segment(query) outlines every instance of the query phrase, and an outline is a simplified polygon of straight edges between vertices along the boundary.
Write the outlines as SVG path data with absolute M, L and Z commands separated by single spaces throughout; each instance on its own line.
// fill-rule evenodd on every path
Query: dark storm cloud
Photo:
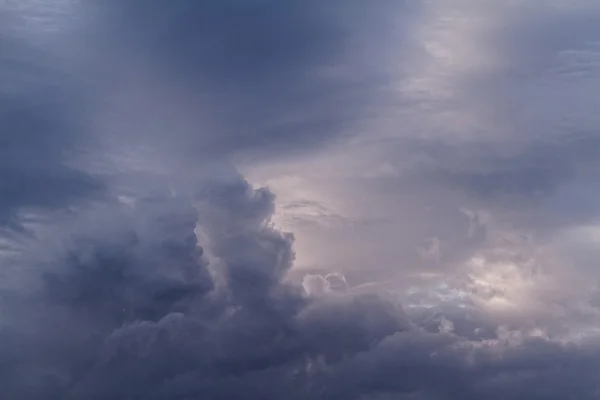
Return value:
M 599 394 L 600 345 L 580 338 L 576 343 L 549 339 L 518 326 L 504 328 L 470 304 L 465 309 L 455 304 L 405 313 L 394 297 L 359 293 L 331 279 L 320 296 L 312 296 L 285 280 L 294 260 L 293 235 L 278 231 L 272 221 L 275 197 L 267 188 L 255 189 L 233 170 L 205 170 L 214 158 L 256 152 L 264 156 L 306 150 L 336 137 L 360 114 L 377 88 L 378 78 L 367 57 L 378 52 L 365 44 L 372 33 L 385 31 L 398 2 L 320 1 L 178 1 L 128 0 L 78 5 L 88 19 L 78 27 L 85 46 L 79 42 L 65 55 L 68 67 L 20 36 L 2 33 L 0 112 L 2 146 L 0 150 L 0 222 L 17 221 L 19 211 L 44 207 L 63 212 L 24 242 L 26 250 L 3 262 L 0 289 L 0 388 L 7 399 L 32 400 L 351 399 L 595 399 Z M 433 162 L 416 172 L 489 199 L 500 193 L 526 197 L 553 190 L 585 164 L 596 165 L 596 139 L 585 137 L 581 140 L 505 149 L 419 144 L 410 153 L 425 152 Z M 70 206 L 97 193 L 98 181 L 72 165 L 69 154 L 84 155 L 84 149 L 122 150 L 88 146 L 88 140 L 101 142 L 105 134 L 143 153 L 142 142 L 160 155 L 122 172 L 115 166 L 104 197 Z M 104 131 L 86 119 L 94 108 L 137 89 L 139 104 L 118 103 L 126 120 L 139 105 L 142 118 L 124 123 L 128 130 Z M 189 130 L 159 129 L 149 134 L 137 124 L 146 119 L 148 127 L 168 117 L 173 101 L 194 104 L 182 113 Z M 433 239 L 422 253 L 444 260 Z M 467 218 L 451 218 L 454 236 L 457 222 L 469 231 Z M 202 127 L 194 112 L 206 113 L 211 122 Z M 198 98 L 208 99 L 207 109 L 194 108 Z M 152 76 L 137 87 L 136 74 Z M 168 157 L 182 161 L 175 168 L 167 163 Z M 112 128 L 124 121 L 102 121 Z
M 99 143 L 118 143 L 121 148 L 148 146 L 169 149 L 170 157 L 192 165 L 200 159 L 237 155 L 243 159 L 254 155 L 271 156 L 302 152 L 339 136 L 362 111 L 376 89 L 377 74 L 368 61 L 360 61 L 372 51 L 364 45 L 371 31 L 389 29 L 391 21 L 384 11 L 392 4 L 384 0 L 377 8 L 359 2 L 279 2 L 264 0 L 255 2 L 178 0 L 174 2 L 128 0 L 123 2 L 61 3 L 49 8 L 33 3 L 9 3 L 0 9 L 5 26 L 0 33 L 0 71 L 3 80 L 1 125 L 3 142 L 1 149 L 2 191 L 0 218 L 6 221 L 26 207 L 47 206 L 58 208 L 97 189 L 99 183 L 72 165 L 75 155 L 80 163 L 86 149 Z
M 76 80 L 67 74 L 56 61 L 53 54 L 33 44 L 9 29 L 0 29 L 0 138 L 0 224 L 16 224 L 15 214 L 24 207 L 60 209 L 79 197 L 100 189 L 100 184 L 87 175 L 68 165 L 69 156 L 84 144 L 82 134 L 85 118 L 84 96 Z
M 247 2 L 178 0 L 174 2 L 126 0 L 122 2 L 100 2 L 92 12 L 95 28 L 89 29 L 99 37 L 108 58 L 115 57 L 124 62 L 136 61 L 135 68 L 150 69 L 164 77 L 192 103 L 191 111 L 202 114 L 191 132 L 172 132 L 171 137 L 196 153 L 210 149 L 209 154 L 247 153 L 271 156 L 298 152 L 329 142 L 348 130 L 360 117 L 383 81 L 373 64 L 379 54 L 377 46 L 366 46 L 368 38 L 396 26 L 388 10 L 404 7 L 404 2 L 378 1 L 372 4 L 356 1 L 341 2 L 260 0 Z M 206 133 L 198 124 L 200 120 L 219 132 Z
M 498 329 L 479 335 L 468 332 L 490 324 L 479 320 L 476 314 L 462 316 L 459 310 L 444 313 L 454 324 L 450 330 L 437 332 L 431 322 L 416 317 L 414 325 L 394 301 L 381 296 L 342 293 L 310 298 L 281 280 L 291 261 L 291 238 L 275 230 L 269 223 L 274 197 L 264 189 L 254 190 L 242 179 L 225 183 L 207 183 L 191 197 L 173 194 L 167 188 L 149 198 L 144 195 L 131 204 L 103 204 L 108 213 L 90 210 L 100 226 L 84 221 L 73 226 L 46 262 L 31 265 L 39 278 L 39 284 L 2 293 L 1 375 L 3 391 L 12 399 L 193 399 L 197 398 L 266 399 L 359 399 L 407 395 L 444 399 L 519 398 L 561 399 L 573 395 L 585 400 L 595 397 L 598 347 L 592 343 L 585 345 L 561 345 L 541 338 L 504 334 Z M 193 228 L 200 225 L 205 243 L 205 254 L 197 247 Z
M 540 339 L 527 339 L 517 344 L 508 344 L 506 339 L 495 342 L 469 343 L 452 334 L 429 334 L 421 332 L 397 333 L 385 339 L 371 351 L 359 354 L 338 369 L 338 377 L 342 395 L 334 398 L 354 398 L 356 392 L 368 395 L 383 394 L 421 394 L 423 398 L 442 399 L 517 399 L 521 398 L 550 399 L 576 398 L 591 399 L 595 397 L 598 389 L 593 370 L 598 366 L 598 351 L 596 346 L 565 346 Z
M 251 2 L 225 1 L 204 1 L 178 0 L 169 4 L 161 1 L 130 1 L 114 2 L 100 5 L 107 19 L 102 22 L 113 23 L 115 28 L 113 44 L 119 46 L 118 40 L 124 40 L 143 54 L 148 52 L 153 58 L 166 60 L 175 71 L 185 72 L 187 78 L 216 80 L 216 85 L 227 83 L 260 86 L 260 82 L 274 74 L 288 74 L 290 69 L 300 69 L 325 59 L 333 52 L 340 52 L 338 45 L 344 33 L 336 24 L 335 20 L 327 20 L 329 10 L 329 17 L 348 14 L 346 10 L 338 10 L 333 15 L 331 6 L 320 4 L 314 1 L 302 2 L 294 1 L 283 3 L 270 0 L 262 0 Z M 357 6 L 355 2 L 349 6 L 351 10 Z
M 269 225 L 273 197 L 265 190 L 254 191 L 244 180 L 229 185 L 209 184 L 200 200 L 199 213 L 195 212 L 188 200 L 165 193 L 161 196 L 138 199 L 135 205 L 114 205 L 105 211 L 91 210 L 99 227 L 85 220 L 70 228 L 59 253 L 44 256 L 51 260 L 31 267 L 39 277 L 39 292 L 12 288 L 2 293 L 2 349 L 7 361 L 2 378 L 3 386 L 11 396 L 27 399 L 65 398 L 69 393 L 75 397 L 125 399 L 129 396 L 166 399 L 227 395 L 241 398 L 249 394 L 242 387 L 250 384 L 256 398 L 280 398 L 289 387 L 272 386 L 270 379 L 298 380 L 309 359 L 318 358 L 325 362 L 340 360 L 348 353 L 364 350 L 382 337 L 408 327 L 397 309 L 375 297 L 350 297 L 314 305 L 295 288 L 280 282 L 291 263 L 291 237 L 278 232 Z M 196 245 L 194 228 L 201 221 L 210 257 L 224 280 L 213 283 L 207 269 L 207 260 Z M 334 345 L 340 329 L 345 330 L 342 344 Z M 301 378 L 300 390 L 307 390 L 305 378 Z M 16 340 L 21 350 L 11 349 Z
M 104 221 L 97 221 L 109 229 L 83 226 L 91 232 L 81 232 L 67 243 L 65 258 L 56 262 L 67 268 L 54 272 L 50 271 L 43 277 L 47 289 L 44 296 L 48 301 L 69 304 L 84 313 L 96 314 L 95 320 L 103 320 L 103 313 L 108 319 L 118 317 L 117 321 L 125 319 L 124 310 L 137 318 L 146 319 L 156 319 L 164 315 L 183 300 L 205 292 L 211 288 L 210 280 L 205 270 L 194 232 L 196 221 L 196 212 L 190 204 L 177 198 L 143 198 L 138 201 L 132 214 L 128 216 L 127 210 L 107 209 Z M 93 225 L 94 221 L 86 221 L 86 225 Z M 164 309 L 164 303 L 170 304 L 170 308 Z

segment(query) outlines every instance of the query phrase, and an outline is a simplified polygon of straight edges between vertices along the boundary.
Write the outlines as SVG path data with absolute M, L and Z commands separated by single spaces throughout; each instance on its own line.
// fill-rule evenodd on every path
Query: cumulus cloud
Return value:
M 598 239 L 595 171 L 598 167 L 596 121 L 576 91 L 594 83 L 598 8 L 585 0 L 567 4 L 562 1 L 500 4 L 465 1 L 255 1 L 131 0 L 99 2 L 10 0 L 0 5 L 0 387 L 7 399 L 40 400 L 87 399 L 109 400 L 274 399 L 594 399 L 599 397 L 598 278 L 593 265 Z M 273 189 L 252 184 L 250 176 L 273 183 Z M 316 246 L 305 244 L 306 228 Z M 564 88 L 571 90 L 565 99 L 556 94 Z
M 291 236 L 278 232 L 268 223 L 273 209 L 272 195 L 264 189 L 254 190 L 244 180 L 231 184 L 205 184 L 202 192 L 186 199 L 165 191 L 162 196 L 146 197 L 91 209 L 76 217 L 53 254 L 44 254 L 45 262 L 25 254 L 19 262 L 21 267 L 31 271 L 34 282 L 25 288 L 11 287 L 3 291 L 2 349 L 9 361 L 3 375 L 3 385 L 11 396 L 22 398 L 124 398 L 128 396 L 166 398 L 188 398 L 192 396 L 247 396 L 244 385 L 256 386 L 256 398 L 277 398 L 292 387 L 271 388 L 273 378 L 296 381 L 312 361 L 332 362 L 369 347 L 384 336 L 407 328 L 406 320 L 398 310 L 374 296 L 344 297 L 311 302 L 299 289 L 281 282 L 292 261 Z M 207 255 L 197 243 L 195 231 L 197 223 L 206 239 Z M 344 332 L 343 344 L 336 344 L 340 330 Z M 89 222 L 87 212 L 96 220 L 99 226 Z M 217 270 L 210 273 L 210 262 Z
M 407 314 L 392 297 L 333 290 L 309 294 L 282 280 L 292 261 L 291 236 L 278 232 L 270 223 L 274 197 L 264 189 L 256 190 L 241 179 L 230 184 L 204 183 L 202 191 L 187 196 L 167 190 L 150 198 L 143 197 L 87 210 L 95 217 L 102 215 L 100 227 L 89 223 L 84 212 L 70 225 L 53 254 L 44 254 L 45 262 L 26 254 L 19 263 L 36 277 L 33 285 L 2 292 L 2 386 L 11 398 L 36 399 L 82 398 L 113 399 L 144 398 L 169 399 L 210 398 L 377 398 L 382 395 L 433 398 L 518 398 L 530 396 L 549 399 L 575 395 L 580 399 L 596 398 L 597 385 L 594 371 L 599 364 L 595 342 L 562 343 L 550 339 L 537 331 L 488 325 L 481 314 L 468 316 L 465 310 L 444 310 L 435 327 L 412 311 Z M 203 229 L 204 247 L 197 245 L 195 228 Z M 344 279 L 337 274 L 322 281 Z M 543 384 L 549 380 L 557 385 Z

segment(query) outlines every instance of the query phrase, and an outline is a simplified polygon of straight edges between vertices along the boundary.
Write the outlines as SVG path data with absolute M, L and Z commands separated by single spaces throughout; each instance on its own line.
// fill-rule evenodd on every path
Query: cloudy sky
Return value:
M 8 400 L 147 400 L 252 399 L 427 400 L 600 399 L 600 77 L 600 2 L 583 0 L 0 0 L 0 389 Z

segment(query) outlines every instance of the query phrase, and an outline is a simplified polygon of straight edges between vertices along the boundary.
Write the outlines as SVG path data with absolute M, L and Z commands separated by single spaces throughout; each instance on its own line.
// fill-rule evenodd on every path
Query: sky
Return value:
M 600 398 L 600 113 L 600 2 L 583 0 L 0 0 L 0 383 L 3 398 L 23 400 L 194 400 L 201 399 L 320 400 L 584 400 Z

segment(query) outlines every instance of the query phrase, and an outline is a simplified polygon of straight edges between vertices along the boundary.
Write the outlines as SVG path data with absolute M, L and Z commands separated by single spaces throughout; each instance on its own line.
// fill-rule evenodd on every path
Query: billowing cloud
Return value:
M 97 399 L 102 400 L 280 399 L 431 400 L 480 399 L 594 399 L 600 397 L 599 278 L 595 265 L 599 237 L 597 101 L 600 9 L 591 0 L 482 2 L 468 0 L 386 1 L 179 1 L 8 1 L 0 7 L 0 387 L 5 398 L 29 400 Z
M 89 398 L 108 399 L 147 398 L 167 399 L 214 398 L 293 398 L 376 398 L 381 395 L 445 398 L 519 398 L 524 395 L 558 399 L 574 394 L 583 399 L 596 397 L 597 345 L 592 341 L 557 343 L 538 331 L 488 326 L 487 334 L 475 334 L 486 326 L 481 316 L 448 312 L 435 327 L 412 312 L 406 315 L 395 300 L 374 294 L 361 294 L 333 289 L 314 298 L 281 281 L 292 260 L 291 238 L 269 225 L 274 199 L 266 190 L 255 190 L 242 180 L 230 185 L 205 184 L 202 196 L 187 197 L 166 191 L 151 198 L 141 197 L 124 204 L 116 202 L 107 210 L 89 209 L 94 216 L 103 215 L 102 226 L 94 226 L 82 216 L 68 230 L 55 254 L 44 254 L 46 262 L 30 265 L 32 256 L 24 256 L 20 264 L 34 275 L 32 285 L 3 292 L 2 321 L 3 386 L 9 396 L 27 399 Z M 196 244 L 195 225 L 203 228 L 205 252 Z M 559 387 L 542 384 L 550 379 Z

